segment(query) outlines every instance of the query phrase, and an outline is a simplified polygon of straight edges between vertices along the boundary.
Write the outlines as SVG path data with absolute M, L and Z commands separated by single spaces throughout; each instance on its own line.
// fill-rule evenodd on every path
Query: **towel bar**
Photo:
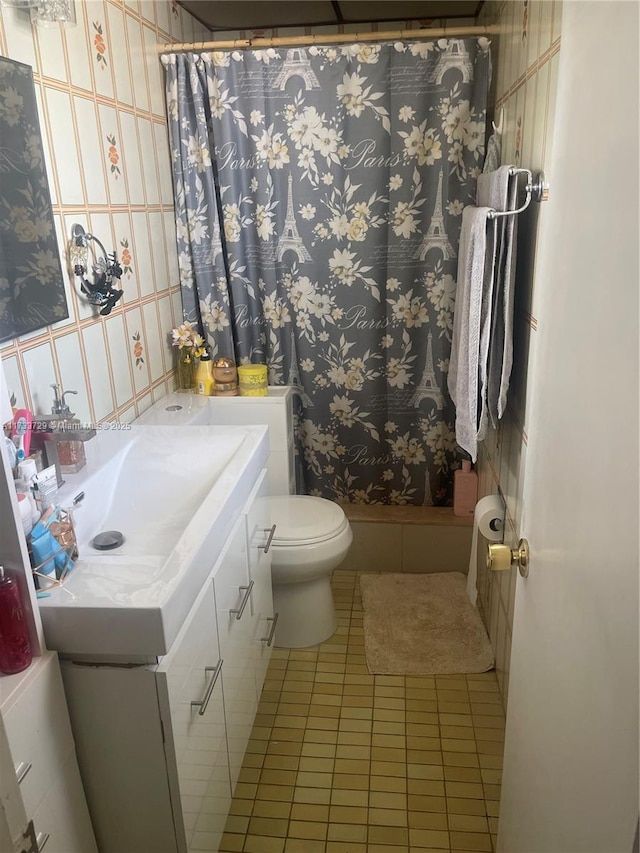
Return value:
M 511 175 L 525 174 L 528 176 L 526 187 L 526 199 L 521 207 L 511 211 L 501 211 L 491 210 L 487 216 L 491 219 L 518 214 L 524 211 L 530 204 L 532 200 L 537 202 L 546 201 L 548 197 L 549 190 L 545 180 L 544 171 L 536 172 L 535 177 L 529 169 L 517 168 L 513 167 L 510 171 Z

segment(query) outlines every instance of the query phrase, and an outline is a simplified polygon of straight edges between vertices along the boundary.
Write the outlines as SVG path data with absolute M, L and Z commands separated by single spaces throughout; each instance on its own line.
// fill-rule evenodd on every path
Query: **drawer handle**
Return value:
M 223 659 L 220 659 L 215 667 L 205 667 L 205 672 L 208 673 L 213 672 L 213 675 L 209 683 L 202 699 L 198 701 L 192 701 L 190 706 L 199 708 L 199 715 L 204 715 L 206 711 L 208 704 L 221 671 L 223 663 Z
M 262 642 L 266 644 L 269 648 L 272 644 L 273 640 L 279 616 L 279 613 L 275 613 L 273 617 L 267 617 L 266 621 L 272 623 L 270 631 L 266 638 L 262 638 Z
M 24 763 L 22 761 L 16 770 L 16 775 L 18 783 L 20 785 L 32 767 L 32 765 L 30 762 Z
M 238 609 L 230 609 L 229 613 L 235 614 L 237 620 L 241 619 L 244 611 L 249 600 L 255 582 L 251 580 L 248 586 L 240 586 L 239 589 L 240 591 L 244 591 L 244 595 L 241 603 Z
M 43 850 L 46 844 L 50 837 L 50 833 L 38 833 L 36 840 L 38 853 Z
M 276 524 L 273 524 L 271 528 L 265 528 L 263 532 L 269 532 L 268 538 L 263 550 L 265 554 L 269 551 L 270 547 L 276 531 Z M 262 548 L 262 545 L 257 547 Z

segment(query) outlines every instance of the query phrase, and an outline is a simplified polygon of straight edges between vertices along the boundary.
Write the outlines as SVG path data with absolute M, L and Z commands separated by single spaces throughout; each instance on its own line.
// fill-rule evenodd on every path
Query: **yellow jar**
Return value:
M 238 365 L 238 372 L 240 396 L 267 396 L 268 391 L 267 372 L 267 366 L 262 364 Z

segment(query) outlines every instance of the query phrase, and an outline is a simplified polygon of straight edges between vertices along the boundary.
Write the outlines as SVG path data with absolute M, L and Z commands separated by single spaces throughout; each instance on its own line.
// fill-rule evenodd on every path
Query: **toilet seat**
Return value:
M 277 526 L 272 545 L 282 548 L 312 545 L 328 541 L 341 534 L 349 524 L 344 513 L 338 505 L 326 499 L 309 496 L 279 496 L 269 498 L 271 521 Z

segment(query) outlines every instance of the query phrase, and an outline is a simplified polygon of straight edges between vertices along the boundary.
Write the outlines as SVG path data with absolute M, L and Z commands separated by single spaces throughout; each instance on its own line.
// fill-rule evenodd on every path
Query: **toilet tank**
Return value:
M 269 386 L 267 397 L 208 397 L 185 391 L 177 391 L 169 394 L 159 400 L 133 422 L 137 424 L 153 424 L 182 426 L 207 424 L 219 426 L 250 425 L 267 425 L 269 429 L 269 456 L 267 464 L 269 495 L 296 494 L 294 454 L 292 388 L 288 386 Z

